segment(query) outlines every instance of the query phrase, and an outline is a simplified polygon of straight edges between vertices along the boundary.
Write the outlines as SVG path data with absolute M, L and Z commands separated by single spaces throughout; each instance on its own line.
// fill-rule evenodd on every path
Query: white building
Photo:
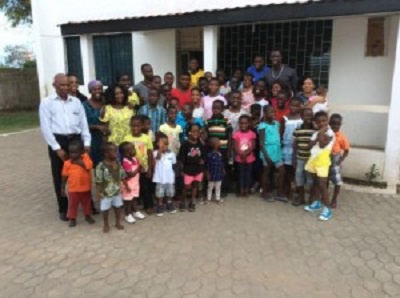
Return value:
M 41 94 L 46 95 L 52 88 L 52 78 L 55 73 L 71 71 L 80 76 L 85 84 L 96 77 L 106 83 L 111 83 L 118 72 L 131 72 L 136 81 L 141 80 L 140 67 L 142 63 L 151 63 L 156 74 L 162 75 L 167 71 L 178 72 L 185 68 L 189 56 L 195 56 L 201 60 L 206 71 L 213 71 L 222 66 L 229 72 L 236 67 L 247 68 L 254 53 L 259 52 L 268 57 L 267 52 L 275 45 L 281 46 L 285 55 L 284 62 L 297 69 L 298 74 L 310 74 L 322 83 L 329 84 L 329 95 L 331 111 L 338 112 L 344 116 L 345 123 L 343 129 L 350 139 L 353 147 L 344 168 L 345 176 L 363 180 L 372 164 L 376 164 L 381 175 L 378 180 L 386 182 L 393 191 L 400 180 L 400 53 L 400 1 L 392 0 L 244 0 L 208 0 L 176 1 L 82 0 L 32 0 L 34 31 L 37 42 L 37 60 Z

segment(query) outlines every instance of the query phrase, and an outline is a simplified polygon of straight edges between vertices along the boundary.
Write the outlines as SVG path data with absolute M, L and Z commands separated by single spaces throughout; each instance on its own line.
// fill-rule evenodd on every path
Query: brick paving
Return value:
M 225 206 L 199 206 L 195 213 L 180 213 L 159 218 L 153 216 L 131 226 L 125 225 L 125 231 L 111 230 L 110 234 L 104 235 L 101 230 L 101 217 L 94 226 L 86 225 L 80 216 L 77 227 L 72 229 L 58 219 L 45 145 L 38 130 L 0 138 L 0 202 L 0 297 L 212 297 L 319 297 L 400 297 L 400 215 L 399 197 L 343 191 L 338 208 L 330 222 L 318 222 L 316 217 L 297 208 L 281 203 L 266 203 L 255 197 L 247 199 L 228 198 Z

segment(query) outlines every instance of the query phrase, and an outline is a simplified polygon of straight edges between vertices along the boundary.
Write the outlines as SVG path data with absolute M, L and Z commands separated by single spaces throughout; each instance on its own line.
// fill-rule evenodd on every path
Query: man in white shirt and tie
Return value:
M 64 74 L 57 74 L 54 78 L 53 85 L 56 91 L 56 93 L 45 98 L 41 101 L 39 111 L 41 131 L 48 145 L 49 155 L 50 159 L 54 186 L 59 208 L 60 219 L 65 221 L 68 220 L 66 216 L 68 208 L 68 201 L 66 197 L 61 196 L 61 174 L 63 165 L 68 156 L 68 146 L 71 141 L 75 139 L 82 139 L 86 151 L 90 151 L 91 137 L 89 130 L 85 112 L 80 100 L 75 97 L 68 95 L 69 89 L 68 77 Z

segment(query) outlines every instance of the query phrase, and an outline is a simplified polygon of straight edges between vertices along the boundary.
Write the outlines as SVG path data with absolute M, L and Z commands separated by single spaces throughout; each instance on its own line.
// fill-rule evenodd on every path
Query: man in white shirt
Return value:
M 57 92 L 42 100 L 40 104 L 39 113 L 41 130 L 48 147 L 54 186 L 57 198 L 60 216 L 60 219 L 65 221 L 68 220 L 66 216 L 68 208 L 68 201 L 66 197 L 61 196 L 61 174 L 64 162 L 67 158 L 69 143 L 73 140 L 78 139 L 82 140 L 86 151 L 90 150 L 91 136 L 88 127 L 85 111 L 79 99 L 68 94 L 69 88 L 68 77 L 63 74 L 57 74 L 54 78 L 53 86 Z

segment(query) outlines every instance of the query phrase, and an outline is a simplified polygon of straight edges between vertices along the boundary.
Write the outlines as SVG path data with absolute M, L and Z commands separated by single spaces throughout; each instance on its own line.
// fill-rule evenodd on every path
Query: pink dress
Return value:
M 251 88 L 250 90 L 246 91 L 242 91 L 242 103 L 241 108 L 247 112 L 248 113 L 250 113 L 250 109 L 251 105 L 255 102 L 253 92 Z
M 238 131 L 233 134 L 232 138 L 235 142 L 235 146 L 236 152 L 245 151 L 249 149 L 249 148 L 253 148 L 256 138 L 256 134 L 252 131 L 250 130 L 246 132 Z M 250 154 L 247 156 L 245 162 L 244 160 L 240 158 L 239 154 L 237 154 L 235 160 L 239 163 L 251 163 L 255 161 L 255 156 L 253 150 L 252 150 Z
M 130 189 L 130 192 L 126 189 L 124 184 L 121 185 L 121 193 L 123 200 L 131 200 L 135 198 L 139 197 L 139 179 L 140 173 L 138 173 L 133 177 L 127 178 L 127 183 Z M 128 158 L 123 158 L 122 163 L 123 169 L 124 169 L 126 173 L 131 173 L 137 170 L 139 166 L 139 162 L 135 157 L 131 160 L 127 159 Z

